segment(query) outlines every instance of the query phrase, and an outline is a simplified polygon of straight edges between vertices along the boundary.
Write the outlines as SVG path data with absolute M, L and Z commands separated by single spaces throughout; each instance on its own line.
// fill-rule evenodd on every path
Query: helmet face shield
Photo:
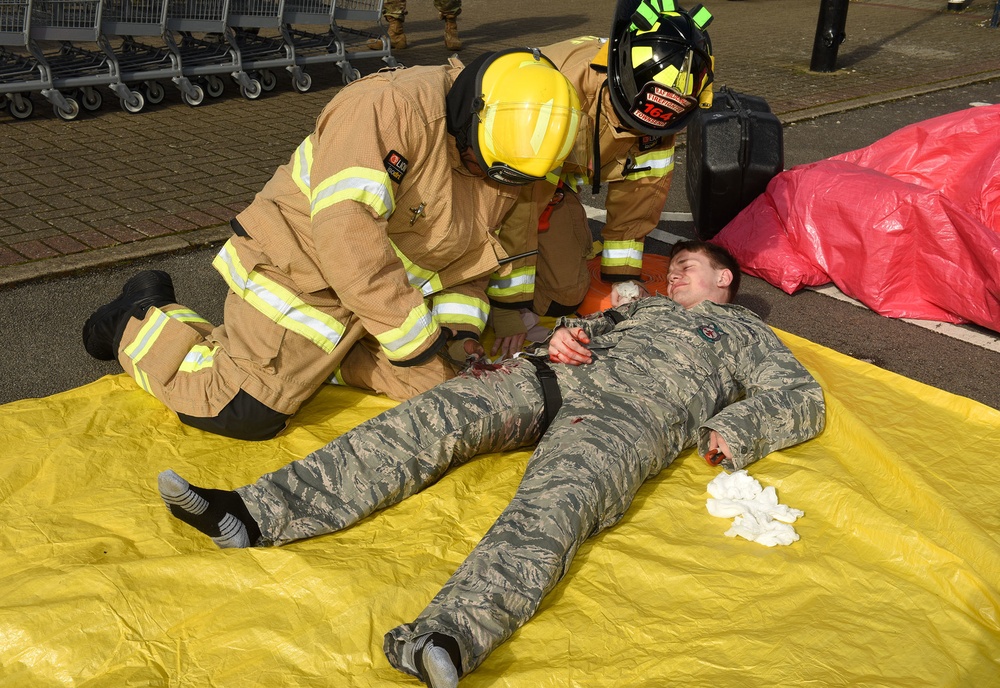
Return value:
M 470 142 L 480 167 L 491 179 L 504 184 L 525 184 L 544 179 L 547 174 L 560 167 L 575 150 L 579 134 L 587 119 L 581 109 L 578 96 L 574 88 L 549 60 L 536 50 L 512 49 L 499 52 L 484 62 L 478 73 L 476 86 L 477 98 Z
M 574 164 L 587 164 L 584 156 L 588 155 L 589 117 L 578 108 L 551 104 L 501 102 L 484 107 L 480 115 L 481 122 L 479 148 L 488 153 L 493 162 L 484 159 L 486 174 L 497 182 L 508 184 L 526 184 L 543 179 L 564 161 Z M 516 131 L 519 135 L 511 136 Z

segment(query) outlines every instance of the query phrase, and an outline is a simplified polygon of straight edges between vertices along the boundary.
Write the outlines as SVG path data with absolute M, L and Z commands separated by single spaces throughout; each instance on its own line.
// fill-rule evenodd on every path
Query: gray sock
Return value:
M 432 640 L 423 647 L 421 657 L 426 681 L 430 688 L 457 688 L 459 675 L 450 655 L 446 649 L 435 645 Z
M 167 469 L 158 476 L 158 486 L 161 497 L 173 515 L 207 535 L 221 548 L 243 548 L 252 546 L 260 537 L 259 526 L 250 515 L 238 492 L 200 488 L 192 485 L 172 470 Z

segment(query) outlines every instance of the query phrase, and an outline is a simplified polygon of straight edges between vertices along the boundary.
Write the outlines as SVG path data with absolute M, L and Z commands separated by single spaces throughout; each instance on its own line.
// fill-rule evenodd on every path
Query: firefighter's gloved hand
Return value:
M 520 311 L 506 308 L 492 307 L 491 312 L 491 321 L 494 332 L 494 342 L 490 352 L 490 356 L 495 356 L 499 353 L 501 359 L 510 357 L 522 350 L 526 337 L 527 329 L 521 315 Z
M 486 353 L 479 341 L 473 337 L 469 336 L 462 337 L 460 334 L 458 338 L 453 337 L 449 339 L 447 345 L 442 353 L 451 363 L 459 368 L 463 368 L 468 363 L 470 359 L 474 360 L 480 358 L 485 357 Z

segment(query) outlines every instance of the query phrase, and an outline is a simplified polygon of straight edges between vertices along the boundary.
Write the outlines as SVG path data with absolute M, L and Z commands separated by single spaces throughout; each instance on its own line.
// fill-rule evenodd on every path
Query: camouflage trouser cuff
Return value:
M 444 645 L 449 652 L 461 677 L 476 667 L 465 668 L 463 658 L 471 656 L 470 650 L 455 633 L 455 629 L 429 628 L 438 624 L 421 623 L 419 621 L 401 625 L 384 634 L 383 651 L 392 666 L 398 670 L 425 680 L 421 673 L 421 662 L 419 657 L 425 645 L 434 636 L 445 636 L 449 642 Z M 423 627 L 417 632 L 416 628 L 418 624 Z M 456 651 L 459 656 L 455 656 Z

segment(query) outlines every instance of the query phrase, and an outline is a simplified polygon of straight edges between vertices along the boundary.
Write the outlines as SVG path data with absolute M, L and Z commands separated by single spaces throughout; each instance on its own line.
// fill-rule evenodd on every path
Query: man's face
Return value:
M 728 286 L 732 280 L 732 273 L 726 269 L 717 269 L 712 266 L 708 256 L 699 252 L 681 251 L 671 259 L 667 277 L 667 295 L 674 301 L 685 308 L 689 308 L 705 300 L 721 303 L 728 302 Z

